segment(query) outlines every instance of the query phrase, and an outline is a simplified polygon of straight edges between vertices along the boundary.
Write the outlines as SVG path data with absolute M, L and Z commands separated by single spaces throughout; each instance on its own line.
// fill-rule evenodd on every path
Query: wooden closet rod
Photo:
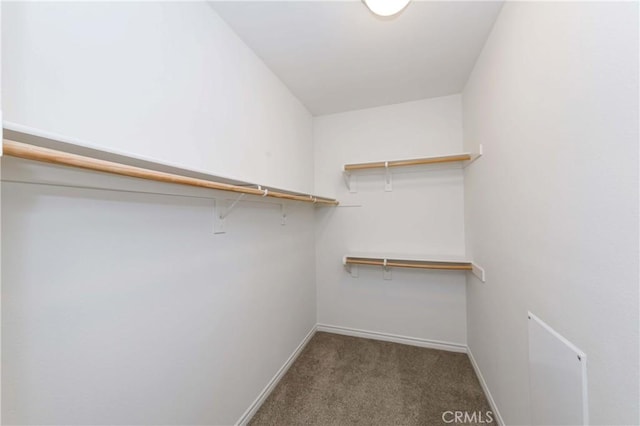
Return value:
M 337 200 L 306 194 L 290 194 L 282 192 L 235 185 L 195 178 L 122 164 L 78 155 L 4 139 L 3 144 L 3 154 L 20 158 L 102 172 L 143 179 L 212 189 L 246 194 L 322 204 L 333 205 L 339 205 Z
M 436 263 L 438 262 L 430 263 L 426 263 L 395 261 L 389 261 L 385 262 L 387 267 L 399 267 L 406 268 L 427 269 L 450 270 L 467 270 L 471 271 L 472 267 L 470 263 Z M 345 264 L 385 266 L 384 260 L 355 259 L 347 258 Z
M 466 161 L 471 160 L 471 154 L 458 154 L 460 155 L 455 155 L 436 157 L 432 157 L 416 159 L 399 160 L 384 162 L 384 161 L 367 163 L 351 164 L 344 165 L 344 171 L 392 167 L 397 167 L 430 164 Z

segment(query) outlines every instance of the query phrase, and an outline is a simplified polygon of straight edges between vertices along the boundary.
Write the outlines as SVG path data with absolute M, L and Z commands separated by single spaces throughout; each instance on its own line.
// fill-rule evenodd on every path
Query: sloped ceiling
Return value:
M 499 12 L 503 2 L 455 1 L 414 1 L 400 14 L 390 18 L 381 18 L 372 14 L 361 1 L 215 1 L 210 4 L 240 37 L 249 45 L 315 116 L 446 95 L 461 92 Z

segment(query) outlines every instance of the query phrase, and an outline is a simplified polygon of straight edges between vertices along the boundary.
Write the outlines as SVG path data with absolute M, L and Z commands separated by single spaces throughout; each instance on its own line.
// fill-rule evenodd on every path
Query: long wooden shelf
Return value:
M 188 170 L 183 173 L 171 173 L 150 168 L 140 167 L 83 155 L 52 149 L 8 139 L 3 139 L 2 148 L 4 155 L 30 160 L 72 167 L 124 176 L 169 183 L 205 188 L 224 191 L 312 203 L 322 205 L 328 205 L 335 206 L 339 204 L 337 200 L 310 194 L 292 192 L 273 189 L 250 183 L 237 181 L 230 183 L 190 176 Z

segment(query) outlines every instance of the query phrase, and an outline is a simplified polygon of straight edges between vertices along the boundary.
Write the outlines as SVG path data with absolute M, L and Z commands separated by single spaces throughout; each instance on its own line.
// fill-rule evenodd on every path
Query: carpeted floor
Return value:
M 449 352 L 379 341 L 318 332 L 312 339 L 250 422 L 251 425 L 395 425 L 494 424 L 487 415 L 490 407 L 466 354 Z M 464 413 L 458 415 L 459 422 L 455 422 L 456 411 L 468 412 L 465 423 Z

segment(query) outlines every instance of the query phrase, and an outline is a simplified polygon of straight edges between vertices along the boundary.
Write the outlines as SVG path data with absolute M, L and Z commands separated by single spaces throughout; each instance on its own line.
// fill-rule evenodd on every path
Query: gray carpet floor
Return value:
M 492 424 L 486 414 L 490 407 L 468 358 L 466 354 L 436 350 L 327 333 L 318 331 L 252 419 L 250 425 L 434 425 L 451 424 L 455 425 Z M 475 411 L 476 419 L 467 417 L 467 422 L 445 423 L 442 416 L 447 411 L 467 411 L 471 417 Z M 453 420 L 455 413 L 445 414 L 445 420 Z M 481 412 L 483 417 L 477 417 Z

